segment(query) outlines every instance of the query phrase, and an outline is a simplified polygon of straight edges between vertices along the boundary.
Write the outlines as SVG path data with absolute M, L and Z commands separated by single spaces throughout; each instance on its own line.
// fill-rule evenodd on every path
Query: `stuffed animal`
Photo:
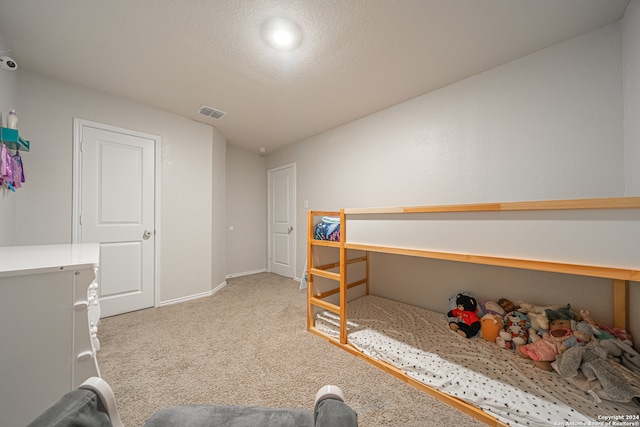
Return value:
M 501 298 L 498 300 L 498 304 L 502 307 L 505 312 L 505 314 L 519 309 L 519 307 L 515 305 L 509 300 L 505 298 Z
M 495 342 L 500 332 L 503 328 L 503 317 L 495 314 L 487 313 L 480 319 L 481 325 L 481 334 L 482 338 L 486 340 L 491 342 Z
M 552 371 L 551 362 L 555 361 L 557 356 L 563 353 L 569 348 L 579 345 L 584 345 L 591 340 L 593 333 L 591 327 L 585 322 L 574 323 L 575 313 L 572 312 L 568 303 L 566 307 L 561 307 L 555 310 L 547 309 L 544 311 L 549 319 L 549 332 L 543 334 L 541 339 L 530 344 L 516 347 L 516 353 L 521 356 L 528 359 L 532 359 L 537 368 L 547 371 Z
M 500 316 L 502 319 L 507 312 L 499 305 L 499 303 L 491 299 L 483 299 L 478 299 L 479 313 L 482 316 L 486 314 L 492 314 Z
M 604 325 L 596 323 L 592 318 L 588 310 L 581 310 L 579 317 L 586 322 L 591 325 L 595 336 L 600 340 L 606 340 L 614 338 L 621 340 L 626 344 L 630 346 L 633 346 L 632 336 L 625 330 L 621 328 L 614 328 Z
M 586 345 L 586 343 L 590 342 L 593 337 L 593 331 L 590 325 L 587 322 L 581 321 L 575 324 L 573 332 L 573 336 L 571 346 L 575 346 L 576 345 L 580 346 Z M 569 346 L 569 343 L 566 344 Z
M 561 351 L 563 342 L 571 336 L 571 321 L 567 319 L 555 319 L 550 322 L 550 329 L 548 333 L 544 333 L 541 339 L 532 343 L 516 347 L 516 353 L 523 358 L 532 359 L 537 368 L 547 371 L 552 371 L 551 362 L 555 361 L 557 356 Z
M 476 299 L 470 296 L 461 293 L 456 295 L 456 307 L 448 312 L 448 317 L 453 318 L 449 323 L 450 328 L 462 336 L 468 338 L 474 337 L 480 331 L 481 325 L 478 315 L 478 309 Z
M 594 337 L 600 340 L 608 340 L 614 338 L 612 335 L 600 329 L 596 323 L 591 316 L 589 310 L 580 310 L 579 314 L 579 318 L 591 326 Z
M 532 341 L 538 340 L 540 336 L 549 329 L 549 322 L 545 314 L 531 312 L 526 315 L 529 317 L 531 326 L 529 332 L 529 340 Z
M 522 301 L 518 301 L 518 304 L 520 307 L 519 311 L 523 312 L 529 316 L 531 323 L 531 328 L 535 330 L 536 334 L 541 334 L 549 329 L 549 324 L 548 319 L 546 315 L 545 310 L 549 309 L 552 310 L 556 310 L 560 308 L 560 305 L 556 305 L 540 306 L 530 303 Z
M 576 320 L 576 314 L 571 309 L 570 304 L 565 305 L 567 306 L 562 306 L 556 309 L 550 309 L 548 308 L 544 310 L 544 312 L 549 320 L 550 321 L 556 319 L 563 319 Z
M 530 321 L 526 315 L 516 310 L 517 311 L 508 312 L 504 319 L 504 323 L 503 330 L 499 332 L 499 336 L 496 340 L 496 343 L 501 347 L 511 349 L 518 345 L 522 345 L 526 344 L 529 336 Z
M 608 363 L 606 351 L 597 342 L 593 341 L 584 346 L 574 347 L 559 355 L 554 367 L 560 376 L 572 382 L 580 389 L 596 397 L 617 402 L 629 402 L 634 401 L 634 397 L 640 397 L 640 390 L 631 378 L 620 370 L 614 368 L 612 364 Z
M 522 301 L 518 301 L 518 305 L 520 306 L 520 311 L 528 314 L 533 312 L 534 313 L 544 313 L 548 309 L 552 310 L 556 310 L 562 307 L 561 305 L 553 305 L 541 306 L 526 302 Z

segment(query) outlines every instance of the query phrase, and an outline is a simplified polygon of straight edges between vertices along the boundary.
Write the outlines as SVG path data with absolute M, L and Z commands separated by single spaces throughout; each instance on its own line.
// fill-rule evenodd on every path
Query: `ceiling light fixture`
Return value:
M 278 17 L 274 17 L 266 21 L 262 26 L 262 35 L 265 41 L 272 47 L 281 50 L 291 50 L 299 46 L 302 40 L 302 36 L 300 28 L 294 22 L 284 18 Z

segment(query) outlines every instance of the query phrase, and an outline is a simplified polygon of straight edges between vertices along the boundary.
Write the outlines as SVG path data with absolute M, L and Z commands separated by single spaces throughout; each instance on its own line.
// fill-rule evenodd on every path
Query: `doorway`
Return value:
M 269 271 L 287 277 L 294 278 L 295 274 L 296 220 L 295 212 L 296 198 L 296 164 L 291 164 L 268 171 L 268 263 Z
M 154 306 L 156 293 L 157 237 L 157 210 L 158 190 L 156 169 L 161 137 L 81 119 L 74 119 L 74 184 L 73 241 L 80 243 L 100 243 L 100 265 L 97 279 L 102 318 Z

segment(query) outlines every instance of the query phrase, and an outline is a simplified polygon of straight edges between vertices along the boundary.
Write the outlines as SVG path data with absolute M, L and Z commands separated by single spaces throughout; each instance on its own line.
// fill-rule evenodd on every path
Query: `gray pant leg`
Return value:
M 315 427 L 357 427 L 357 416 L 356 412 L 341 400 L 328 398 L 328 399 L 321 400 L 316 406 L 315 411 Z

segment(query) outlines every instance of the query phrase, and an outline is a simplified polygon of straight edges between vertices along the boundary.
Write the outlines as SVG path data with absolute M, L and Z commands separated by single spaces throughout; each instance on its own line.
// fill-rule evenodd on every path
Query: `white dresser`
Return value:
M 0 247 L 0 426 L 17 427 L 26 425 L 65 393 L 75 388 L 90 376 L 100 376 L 96 355 L 98 349 L 97 328 L 100 316 L 96 278 L 99 261 L 99 243 L 54 245 Z

